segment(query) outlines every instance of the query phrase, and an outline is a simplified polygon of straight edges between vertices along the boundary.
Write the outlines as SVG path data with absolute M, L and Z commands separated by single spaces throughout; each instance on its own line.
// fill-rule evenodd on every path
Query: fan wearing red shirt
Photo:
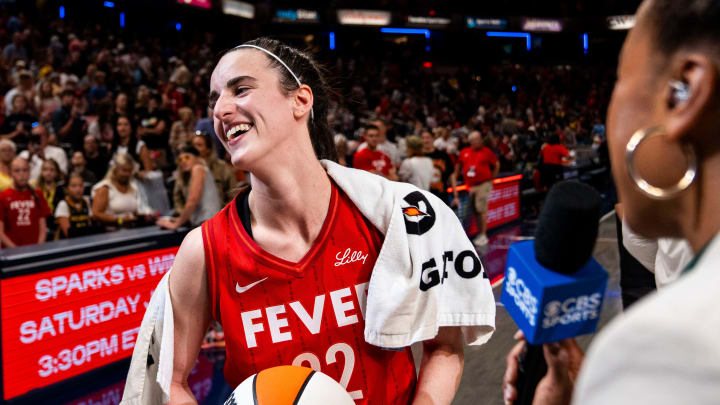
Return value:
M 174 360 L 169 404 L 196 404 L 186 380 L 196 361 L 205 331 L 213 318 L 224 327 L 226 346 L 225 378 L 232 386 L 261 369 L 286 364 L 298 364 L 324 372 L 346 388 L 357 404 L 451 404 L 460 380 L 463 366 L 463 340 L 460 328 L 440 328 L 437 337 L 423 342 L 423 358 L 417 378 L 410 350 L 388 351 L 367 344 L 364 339 L 364 314 L 369 279 L 384 238 L 330 178 L 318 159 L 338 160 L 327 120 L 329 88 L 311 56 L 276 41 L 260 37 L 224 54 L 211 75 L 209 97 L 215 132 L 229 153 L 234 167 L 251 172 L 250 186 L 223 210 L 187 235 L 177 254 L 168 282 L 174 318 Z
M 367 148 L 363 148 L 356 152 L 353 159 L 353 164 L 354 168 L 371 172 L 382 176 L 390 180 L 398 181 L 398 177 L 395 168 L 392 163 L 390 158 L 384 153 L 377 149 L 380 140 L 379 129 L 377 126 L 371 125 L 365 128 L 364 138 L 367 144 Z
M 551 134 L 548 138 L 548 143 L 540 150 L 542 164 L 541 167 L 541 181 L 543 185 L 549 189 L 554 183 L 562 179 L 563 166 L 562 165 L 567 159 L 569 153 L 565 146 L 559 143 L 559 136 L 555 134 Z
M 487 208 L 489 197 L 492 190 L 492 179 L 497 176 L 499 169 L 498 158 L 490 148 L 483 144 L 482 135 L 477 131 L 472 131 L 468 136 L 470 147 L 464 148 L 460 153 L 455 172 L 452 177 L 454 200 L 452 204 L 456 206 L 459 202 L 457 187 L 457 175 L 462 172 L 465 183 L 469 188 L 472 205 L 477 223 L 478 233 L 473 242 L 478 247 L 487 245 L 488 241 L 486 234 Z
M 13 186 L 0 193 L 0 239 L 4 247 L 11 247 L 43 243 L 46 239 L 46 217 L 51 214 L 45 199 L 41 191 L 30 187 L 28 183 L 29 177 L 29 165 L 26 159 L 18 157 L 11 162 L 11 176 L 13 180 Z

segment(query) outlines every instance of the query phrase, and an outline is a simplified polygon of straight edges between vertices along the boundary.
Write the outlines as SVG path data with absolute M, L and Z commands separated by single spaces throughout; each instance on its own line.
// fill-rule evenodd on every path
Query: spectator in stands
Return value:
M 172 80 L 168 82 L 163 90 L 162 97 L 162 105 L 166 106 L 167 109 L 170 115 L 177 116 L 179 109 L 184 106 L 184 94 L 177 89 L 177 83 Z
M 26 48 L 23 43 L 24 41 L 22 33 L 18 32 L 14 32 L 12 38 L 12 42 L 5 46 L 2 52 L 2 62 L 4 66 L 8 66 L 14 64 L 16 60 L 22 60 L 28 63 L 28 52 Z
M 5 96 L 5 112 L 7 116 L 13 112 L 14 102 L 14 97 L 17 95 L 24 95 L 27 104 L 23 110 L 27 109 L 28 113 L 35 113 L 35 106 L 30 104 L 35 100 L 36 90 L 34 86 L 32 73 L 28 70 L 22 69 L 16 75 L 17 86 L 8 91 Z
M 0 142 L 0 192 L 12 187 L 11 164 L 16 155 L 16 145 L 11 141 L 7 139 L 2 139 Z
M 178 86 L 183 87 L 187 87 L 190 83 L 192 77 L 190 71 L 185 65 L 183 61 L 172 55 L 168 60 L 170 66 L 174 69 L 169 79 L 170 83 L 171 82 L 177 83 Z
M 21 152 L 20 156 L 26 159 L 30 164 L 30 174 L 32 179 L 36 179 L 40 174 L 42 163 L 47 159 L 53 159 L 59 166 L 59 168 L 63 175 L 67 173 L 68 167 L 67 155 L 63 149 L 49 144 L 49 136 L 47 127 L 42 124 L 37 124 L 32 130 L 31 136 L 28 142 L 28 150 Z
M 166 111 L 162 108 L 162 99 L 161 95 L 154 93 L 149 98 L 147 108 L 139 108 L 137 111 L 140 124 L 137 130 L 138 137 L 143 140 L 150 151 L 160 151 L 158 165 L 161 168 L 165 168 L 168 164 L 167 152 L 168 146 L 168 123 L 169 119 Z
M 111 122 L 117 122 L 117 117 L 121 116 L 133 117 L 133 112 L 128 99 L 128 95 L 123 92 L 119 92 L 115 99 L 114 110 L 112 117 Z
M 54 215 L 58 225 L 58 237 L 63 239 L 89 235 L 95 232 L 92 220 L 92 214 L 90 201 L 88 197 L 84 195 L 85 182 L 82 176 L 76 172 L 70 174 L 67 184 L 65 198 L 59 201 L 55 210 Z
M 104 225 L 106 230 L 114 230 L 124 227 L 135 226 L 145 221 L 144 216 L 148 213 L 147 208 L 142 203 L 138 189 L 132 180 L 137 170 L 137 164 L 129 154 L 119 154 L 112 160 L 112 164 L 105 177 L 93 187 L 91 192 L 93 219 Z
M 131 122 L 128 116 L 119 116 L 115 123 L 115 135 L 111 146 L 110 153 L 112 159 L 121 154 L 129 154 L 135 161 L 140 163 L 142 171 L 151 171 L 150 153 L 143 140 L 138 140 L 134 135 Z
M 61 105 L 60 100 L 54 93 L 53 85 L 51 81 L 47 79 L 43 79 L 39 84 L 37 93 L 34 100 L 36 110 L 38 111 L 39 121 L 43 123 L 50 123 L 52 114 L 55 110 L 59 109 Z
M 17 144 L 22 145 L 26 145 L 29 134 L 32 127 L 33 123 L 37 122 L 37 118 L 28 112 L 28 106 L 26 97 L 22 94 L 16 94 L 12 100 L 12 109 L 10 114 L 6 116 L 0 128 L 0 138 L 13 140 Z
M 395 168 L 401 163 L 401 155 L 397 145 L 387 139 L 387 124 L 382 120 L 375 120 L 370 124 L 378 129 L 378 135 L 379 139 L 376 148 L 390 158 L 392 164 Z M 366 142 L 362 143 L 357 149 L 360 150 L 368 147 L 367 139 Z
M 74 151 L 71 157 L 71 162 L 70 175 L 77 175 L 83 178 L 85 189 L 85 194 L 89 196 L 90 188 L 97 182 L 97 178 L 94 173 L 87 169 L 86 165 L 86 161 L 82 151 Z M 0 148 L 0 155 L 2 152 Z
M 50 213 L 46 220 L 48 234 L 53 240 L 57 227 L 53 214 L 58 202 L 64 199 L 65 195 L 63 175 L 59 168 L 58 164 L 53 158 L 48 158 L 42 163 L 40 175 L 31 182 L 31 185 L 40 190 L 42 193 L 48 206 Z
M 11 247 L 43 243 L 46 239 L 46 217 L 51 214 L 41 190 L 31 188 L 28 181 L 30 176 L 28 161 L 18 156 L 11 164 L 11 175 L 13 179 L 13 186 L 0 193 L 0 240 L 4 247 Z
M 432 132 L 437 134 L 436 135 L 434 142 L 435 149 L 442 151 L 450 155 L 457 155 L 458 151 L 458 139 L 451 136 L 451 131 L 449 127 L 442 126 L 437 128 Z
M 213 217 L 222 208 L 213 177 L 197 150 L 189 144 L 180 149 L 177 161 L 178 169 L 176 176 L 174 195 L 175 209 L 181 214 L 173 219 L 162 218 L 157 221 L 157 225 L 168 229 L 176 229 L 188 222 L 193 227 L 201 225 L 204 221 Z
M 106 173 L 108 169 L 108 162 L 109 158 L 105 152 L 106 149 L 102 149 L 99 147 L 97 139 L 91 135 L 87 135 L 84 137 L 83 148 L 83 153 L 87 169 L 93 173 L 96 178 L 101 179 Z
M 198 130 L 203 133 L 207 134 L 214 140 L 215 150 L 219 158 L 223 160 L 227 152 L 217 136 L 216 136 L 212 119 L 212 110 L 208 108 L 207 116 L 197 121 L 195 128 L 196 134 Z
M 479 131 L 473 131 L 467 136 L 471 145 L 461 151 L 451 180 L 453 188 L 454 198 L 453 205 L 459 205 L 459 198 L 457 188 L 457 175 L 462 174 L 465 184 L 469 187 L 471 206 L 474 212 L 477 224 L 478 235 L 472 240 L 476 247 L 484 247 L 489 243 L 486 234 L 487 210 L 488 201 L 492 187 L 492 179 L 497 176 L 499 169 L 498 159 L 489 146 L 493 144 L 489 135 L 483 139 Z
M 195 134 L 196 119 L 191 108 L 187 107 L 183 107 L 178 110 L 179 120 L 174 122 L 171 128 L 169 143 L 174 154 L 181 147 L 191 142 Z
M 364 135 L 366 147 L 360 148 L 355 154 L 353 160 L 353 164 L 355 168 L 368 171 L 372 173 L 380 175 L 388 179 L 398 181 L 396 170 L 388 156 L 377 148 L 380 142 L 379 128 L 373 125 L 366 127 Z
M 102 144 L 109 144 L 113 142 L 115 132 L 114 125 L 114 121 L 111 121 L 113 116 L 112 106 L 110 101 L 105 100 L 97 101 L 96 99 L 95 106 L 95 114 L 97 118 L 88 125 L 87 133 L 95 137 Z
M 111 101 L 110 97 L 111 95 L 108 90 L 105 84 L 106 73 L 102 71 L 96 71 L 93 76 L 93 84 L 88 93 L 88 98 L 91 109 L 94 108 L 97 103 L 105 101 Z
M 421 138 L 413 135 L 406 138 L 408 157 L 401 164 L 398 173 L 400 180 L 414 185 L 423 190 L 429 190 L 431 181 L 433 177 L 434 171 L 433 162 L 431 158 L 423 155 L 423 146 Z
M 336 134 L 334 137 L 334 141 L 339 164 L 346 167 L 352 167 L 352 156 L 348 156 L 348 150 L 347 139 L 344 135 L 340 134 Z
M 431 159 L 433 163 L 433 174 L 430 185 L 430 191 L 447 203 L 449 203 L 449 194 L 446 192 L 449 185 L 449 180 L 454 171 L 454 164 L 449 154 L 442 150 L 437 149 L 434 143 L 433 135 L 428 131 L 423 131 L 421 137 L 423 148 L 423 154 Z
M 227 164 L 224 160 L 220 160 L 214 152 L 212 141 L 209 135 L 198 131 L 192 141 L 192 146 L 196 149 L 210 171 L 214 179 L 218 192 L 219 200 L 223 206 L 231 202 L 237 192 L 237 182 L 235 172 L 235 168 L 231 165 Z
M 541 163 L 540 165 L 541 181 L 544 187 L 548 189 L 555 183 L 563 179 L 563 164 L 569 161 L 568 157 L 569 153 L 565 146 L 560 143 L 559 136 L 555 134 L 550 134 L 546 145 L 542 147 L 540 152 L 541 156 L 540 159 Z
M 82 141 L 87 125 L 85 121 L 82 117 L 82 111 L 76 103 L 75 93 L 71 90 L 67 89 L 61 93 L 61 107 L 52 113 L 52 124 L 55 132 L 60 142 L 70 143 L 74 149 L 80 149 Z

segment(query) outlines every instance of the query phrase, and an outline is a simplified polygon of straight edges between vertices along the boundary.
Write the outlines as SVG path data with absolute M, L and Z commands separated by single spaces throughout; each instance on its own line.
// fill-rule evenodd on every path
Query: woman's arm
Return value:
M 464 363 L 463 337 L 460 327 L 441 327 L 434 339 L 423 342 L 423 353 L 413 405 L 432 405 L 451 404 L 461 380 Z
M 116 223 L 118 218 L 105 212 L 108 206 L 109 200 L 109 190 L 108 186 L 104 186 L 99 188 L 96 192 L 94 197 L 92 203 L 93 220 L 97 220 L 106 223 Z
M 188 384 L 187 379 L 197 360 L 203 338 L 210 322 L 210 305 L 203 244 L 201 229 L 198 227 L 189 233 L 185 238 L 177 254 L 169 278 L 169 288 L 173 312 L 174 328 L 174 342 L 173 373 L 171 381 L 169 405 L 184 405 L 197 403 Z
M 46 241 L 47 235 L 47 227 L 46 218 L 44 217 L 39 219 L 39 227 L 38 244 L 43 243 Z
M 4 223 L 0 219 L 0 241 L 2 241 L 2 245 L 5 247 L 13 247 L 17 246 L 14 243 L 5 232 L 4 227 Z
M 56 219 L 63 237 L 67 238 L 70 226 L 70 222 L 68 217 L 56 217 Z
M 143 145 L 139 153 L 139 157 L 144 171 L 149 172 L 151 169 L 151 160 L 149 151 L 146 145 Z
M 185 205 L 179 217 L 172 221 L 158 221 L 157 225 L 170 229 L 175 229 L 184 224 L 189 220 L 197 208 L 202 196 L 204 183 L 206 174 L 203 165 L 197 165 L 192 168 L 190 179 L 190 183 L 188 195 Z

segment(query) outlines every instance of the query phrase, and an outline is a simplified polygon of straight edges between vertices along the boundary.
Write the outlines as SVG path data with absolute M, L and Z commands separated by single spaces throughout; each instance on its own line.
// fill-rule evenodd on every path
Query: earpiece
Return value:
M 672 90 L 672 102 L 673 106 L 684 102 L 688 101 L 690 97 L 690 90 L 688 84 L 680 81 L 672 80 L 668 83 Z

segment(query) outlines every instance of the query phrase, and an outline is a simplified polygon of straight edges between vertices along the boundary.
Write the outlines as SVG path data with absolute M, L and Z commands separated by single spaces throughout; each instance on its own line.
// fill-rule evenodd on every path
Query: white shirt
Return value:
M 401 181 L 407 182 L 414 185 L 423 190 L 428 191 L 432 179 L 434 174 L 434 166 L 432 160 L 428 157 L 415 156 L 404 160 L 399 168 L 398 175 Z
M 434 142 L 434 148 L 444 151 L 450 155 L 454 155 L 458 153 L 458 147 L 456 138 L 450 138 L 446 140 L 442 138 L 437 138 Z
M 376 149 L 386 154 L 390 159 L 394 167 L 398 167 L 401 162 L 401 155 L 397 145 L 391 142 L 386 140 L 385 142 L 378 144 Z M 358 151 L 362 149 L 367 148 L 367 144 L 368 143 L 364 142 L 358 147 Z
M 67 157 L 63 149 L 49 145 L 44 148 L 44 155 L 46 159 L 52 159 L 56 161 L 63 174 L 67 174 L 68 166 L 68 162 Z M 30 170 L 30 179 L 33 180 L 37 179 L 41 174 L 43 159 L 37 155 L 33 155 L 32 159 L 29 159 L 29 152 L 27 150 L 20 152 L 19 157 L 29 160 Z
M 128 146 L 126 146 L 118 145 L 118 146 L 115 153 L 112 158 L 113 161 L 117 155 L 124 154 L 128 154 Z M 142 148 L 146 146 L 146 145 L 143 140 L 138 140 L 135 150 L 136 155 L 139 156 L 142 150 Z M 141 163 L 143 162 L 138 162 Z
M 97 190 L 107 185 L 109 194 L 108 199 L 108 204 L 105 212 L 116 217 L 128 214 L 144 214 L 148 213 L 147 207 L 142 203 L 140 194 L 136 185 L 131 182 L 127 192 L 122 194 L 109 179 L 104 179 L 91 188 L 91 196 L 94 200 Z
M 720 348 L 717 341 L 720 336 L 720 307 L 717 302 L 720 285 L 720 272 L 717 267 L 720 262 L 720 238 L 715 237 L 692 270 L 680 277 L 676 282 L 636 303 L 631 309 L 611 322 L 596 338 L 592 344 L 582 367 L 573 398 L 573 404 L 596 405 L 651 404 L 655 405 L 700 404 L 717 404 L 720 399 Z
M 70 217 L 70 211 L 67 202 L 63 198 L 57 205 L 54 215 L 56 218 L 65 217 Z M 83 198 L 87 204 L 88 208 L 88 215 L 92 217 L 92 208 L 90 200 L 87 196 L 83 196 Z
M 659 288 L 666 286 L 674 281 L 680 276 L 681 272 L 692 259 L 694 255 L 691 248 L 686 240 L 670 238 L 661 238 L 656 240 L 646 238 L 637 234 L 623 221 L 622 225 L 623 245 L 633 257 L 637 259 L 640 263 L 655 275 L 656 286 Z

